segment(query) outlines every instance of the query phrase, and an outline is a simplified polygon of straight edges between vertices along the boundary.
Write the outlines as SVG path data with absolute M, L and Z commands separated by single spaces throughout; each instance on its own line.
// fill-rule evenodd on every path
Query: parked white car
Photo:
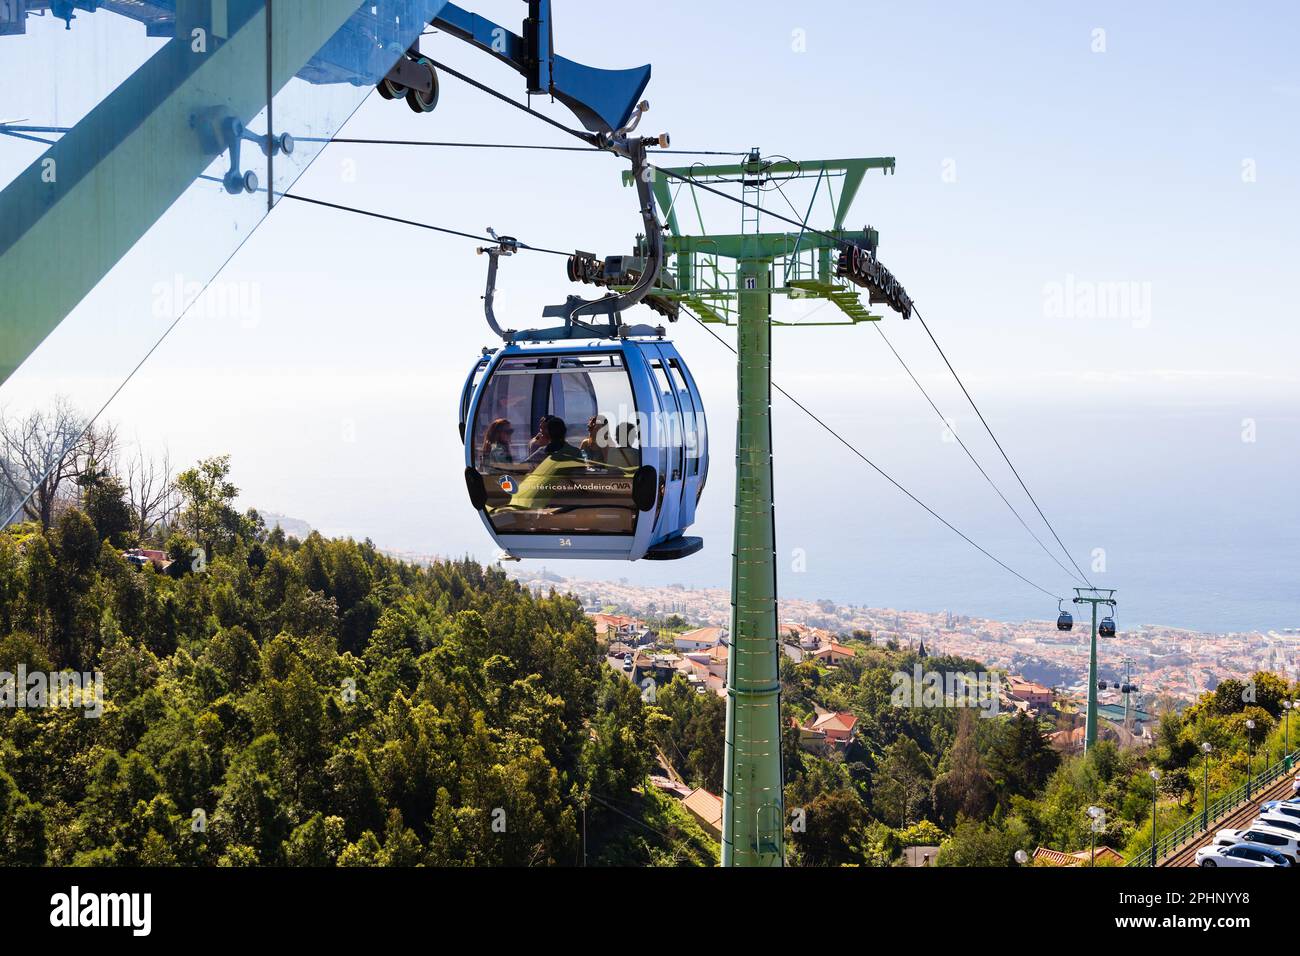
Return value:
M 1275 809 L 1263 812 L 1253 821 L 1252 826 L 1261 826 L 1284 831 L 1294 834 L 1300 834 L 1300 818 L 1289 816 L 1279 812 Z
M 1274 850 L 1246 844 L 1237 844 L 1229 847 L 1210 845 L 1198 850 L 1196 854 L 1196 865 L 1203 867 L 1243 867 L 1262 868 L 1291 866 L 1291 862 L 1285 855 Z
M 1278 801 L 1270 801 L 1263 804 L 1260 809 L 1261 815 L 1278 813 L 1300 820 L 1300 800 L 1289 799 Z
M 1287 831 L 1259 825 L 1253 825 L 1248 828 L 1219 830 L 1213 843 L 1219 846 L 1231 846 L 1244 843 L 1280 852 L 1288 856 L 1293 864 L 1300 858 L 1300 834 L 1294 834 Z

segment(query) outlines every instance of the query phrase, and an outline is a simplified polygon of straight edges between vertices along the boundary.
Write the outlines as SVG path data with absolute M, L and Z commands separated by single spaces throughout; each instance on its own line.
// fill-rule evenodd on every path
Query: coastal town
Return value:
M 923 645 L 929 653 L 969 658 L 1006 673 L 1016 674 L 1070 696 L 1085 696 L 1088 661 L 1087 631 L 1059 632 L 1053 620 L 1005 622 L 946 612 L 903 611 L 783 597 L 780 602 L 782 636 L 805 629 L 825 639 L 868 632 L 877 644 L 895 640 L 901 647 Z M 1132 680 L 1139 685 L 1144 703 L 1154 711 L 1158 702 L 1189 702 L 1224 679 L 1267 669 L 1295 680 L 1300 659 L 1300 634 L 1296 629 L 1264 632 L 1210 633 L 1154 624 L 1121 627 L 1115 638 L 1099 643 L 1100 676 L 1110 684 L 1126 680 L 1125 660 Z M 613 581 L 586 581 L 561 577 L 546 571 L 511 570 L 512 577 L 532 588 L 573 592 L 589 610 L 630 615 L 642 619 L 664 619 L 675 615 L 694 628 L 724 628 L 729 624 L 730 596 L 726 589 L 690 587 L 682 585 L 650 586 Z M 1102 692 L 1102 703 L 1118 704 L 1117 694 Z
M 927 621 L 905 633 L 900 627 L 904 614 L 887 621 L 892 628 L 878 637 L 868 626 L 873 621 L 854 609 L 846 616 L 836 607 L 796 604 L 781 620 L 780 651 L 788 661 L 826 675 L 851 663 L 865 647 L 879 643 L 905 649 L 912 640 L 917 662 L 910 673 L 897 672 L 892 679 L 896 689 L 894 707 L 977 706 L 985 717 L 1021 713 L 1050 728 L 1045 739 L 1061 753 L 1080 754 L 1084 751 L 1086 698 L 1059 686 L 1053 687 L 997 666 L 965 673 L 939 672 L 923 665 L 932 655 L 921 632 L 923 626 L 931 643 L 966 634 L 961 623 L 946 616 L 937 624 Z M 726 698 L 730 644 L 726 623 L 694 624 L 702 617 L 693 611 L 699 591 L 690 592 L 690 599 L 656 588 L 653 601 L 636 591 L 619 594 L 621 604 L 611 605 L 608 588 L 586 596 L 583 603 L 609 667 L 640 688 L 644 699 L 654 703 L 660 690 L 681 680 L 698 694 Z M 784 716 L 796 747 L 812 755 L 844 761 L 854 754 L 863 722 L 853 710 L 830 705 L 830 700 L 819 695 Z M 701 786 L 690 785 L 670 754 L 659 750 L 658 767 L 647 783 L 674 800 L 715 840 L 721 839 L 724 807 L 721 797 Z M 1153 743 L 1154 715 L 1144 710 L 1139 696 L 1120 696 L 1118 685 L 1108 684 L 1100 700 L 1100 736 L 1124 749 L 1145 749 Z M 1033 853 L 1036 866 L 1095 866 L 1097 860 L 1040 847 Z M 938 845 L 911 846 L 903 857 L 909 866 L 929 866 L 939 850 Z M 540 575 L 524 584 L 549 592 L 558 582 Z M 980 655 L 946 649 L 943 654 L 979 660 Z M 1111 864 L 1124 862 L 1116 852 L 1107 848 Z M 582 582 L 564 582 L 582 597 Z M 801 611 L 817 624 L 791 619 Z

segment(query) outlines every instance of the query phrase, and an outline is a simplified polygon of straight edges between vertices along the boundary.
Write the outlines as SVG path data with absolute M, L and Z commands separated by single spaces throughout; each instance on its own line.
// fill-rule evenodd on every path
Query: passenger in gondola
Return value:
M 484 466 L 500 465 L 514 463 L 510 445 L 513 434 L 513 427 L 507 419 L 500 418 L 493 421 L 489 426 L 485 435 L 482 450 L 482 460 Z
M 560 417 L 547 415 L 541 419 L 537 433 L 530 442 L 531 453 L 526 462 L 530 464 L 536 464 L 549 458 L 560 460 L 575 460 L 581 458 L 579 450 L 566 442 L 567 425 Z
M 612 467 L 628 470 L 634 470 L 638 463 L 638 457 L 636 449 L 637 437 L 636 425 L 632 422 L 622 422 L 615 429 L 615 439 L 606 456 L 606 463 Z
M 529 439 L 528 446 L 528 454 L 525 460 L 531 460 L 534 453 L 545 446 L 548 441 L 546 421 L 547 416 L 543 416 L 540 420 L 535 434 Z
M 573 479 L 586 473 L 587 461 L 578 449 L 566 441 L 567 425 L 561 418 L 547 415 L 543 418 L 533 444 L 543 443 L 530 454 L 526 462 L 532 469 L 519 482 L 518 490 L 511 496 L 509 508 L 515 511 L 536 511 L 574 503 L 575 490 L 572 486 Z
M 602 415 L 597 414 L 588 421 L 588 437 L 580 444 L 580 451 L 585 459 L 590 462 L 605 463 L 610 442 L 608 420 Z

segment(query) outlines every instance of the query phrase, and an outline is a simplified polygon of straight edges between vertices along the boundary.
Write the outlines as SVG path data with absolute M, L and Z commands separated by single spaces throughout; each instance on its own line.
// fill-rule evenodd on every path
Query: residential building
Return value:
M 1031 709 L 1041 709 L 1051 707 L 1054 700 L 1054 692 L 1049 688 L 1018 675 L 1009 675 L 1006 679 L 1006 685 L 1005 689 L 1008 695 L 1014 699 L 1024 701 Z
M 598 613 L 588 613 L 594 625 L 597 638 L 611 643 L 616 641 L 636 646 L 647 643 L 652 636 L 649 628 L 641 621 L 636 618 L 624 615 Z
M 859 721 L 852 713 L 845 711 L 836 712 L 824 710 L 818 707 L 815 714 L 801 724 L 791 717 L 791 724 L 799 730 L 799 746 L 803 749 L 816 753 L 825 753 L 836 747 L 846 747 L 856 738 Z
M 854 659 L 855 653 L 852 648 L 832 640 L 828 643 L 820 645 L 816 650 L 811 652 L 808 656 L 820 662 L 831 665 L 835 665 L 844 661 Z
M 840 745 L 846 745 L 854 740 L 857 732 L 858 720 L 851 712 L 845 711 L 838 712 L 827 712 L 816 717 L 812 723 L 812 729 L 824 733 L 828 742 Z
M 633 660 L 633 679 L 639 684 L 647 677 L 653 678 L 656 684 L 661 686 L 671 682 L 673 678 L 681 669 L 682 658 L 676 655 L 666 654 L 647 654 L 643 652 L 637 652 Z
M 122 555 L 126 562 L 138 568 L 150 563 L 159 571 L 165 571 L 172 563 L 166 551 L 149 549 L 135 548 L 125 551 Z
M 784 623 L 780 627 L 781 632 L 787 639 L 797 643 L 799 647 L 805 650 L 814 650 L 821 645 L 829 643 L 834 640 L 834 633 L 823 628 L 814 627 L 798 622 Z
M 727 670 L 727 645 L 719 645 L 707 651 L 695 651 L 684 654 L 678 667 L 700 691 L 710 690 L 725 697 Z
M 790 725 L 797 730 L 799 734 L 798 746 L 802 749 L 814 753 L 823 754 L 829 749 L 824 731 L 814 729 L 811 725 L 811 721 L 801 725 L 796 717 L 790 717 Z
M 725 641 L 726 637 L 726 630 L 720 627 L 702 627 L 677 635 L 674 639 L 674 649 L 684 652 L 708 650 Z
M 1057 750 L 1068 753 L 1081 752 L 1084 748 L 1086 736 L 1086 727 L 1082 724 L 1072 729 L 1064 729 L 1049 734 L 1048 739 L 1051 745 Z

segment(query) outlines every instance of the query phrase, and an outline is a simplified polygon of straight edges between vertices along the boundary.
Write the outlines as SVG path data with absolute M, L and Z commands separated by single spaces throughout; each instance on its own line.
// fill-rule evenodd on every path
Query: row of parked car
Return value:
M 1300 863 L 1300 794 L 1293 798 L 1263 803 L 1255 820 L 1248 827 L 1218 830 L 1213 843 L 1197 851 L 1196 864 L 1203 867 L 1263 867 L 1294 866 Z

